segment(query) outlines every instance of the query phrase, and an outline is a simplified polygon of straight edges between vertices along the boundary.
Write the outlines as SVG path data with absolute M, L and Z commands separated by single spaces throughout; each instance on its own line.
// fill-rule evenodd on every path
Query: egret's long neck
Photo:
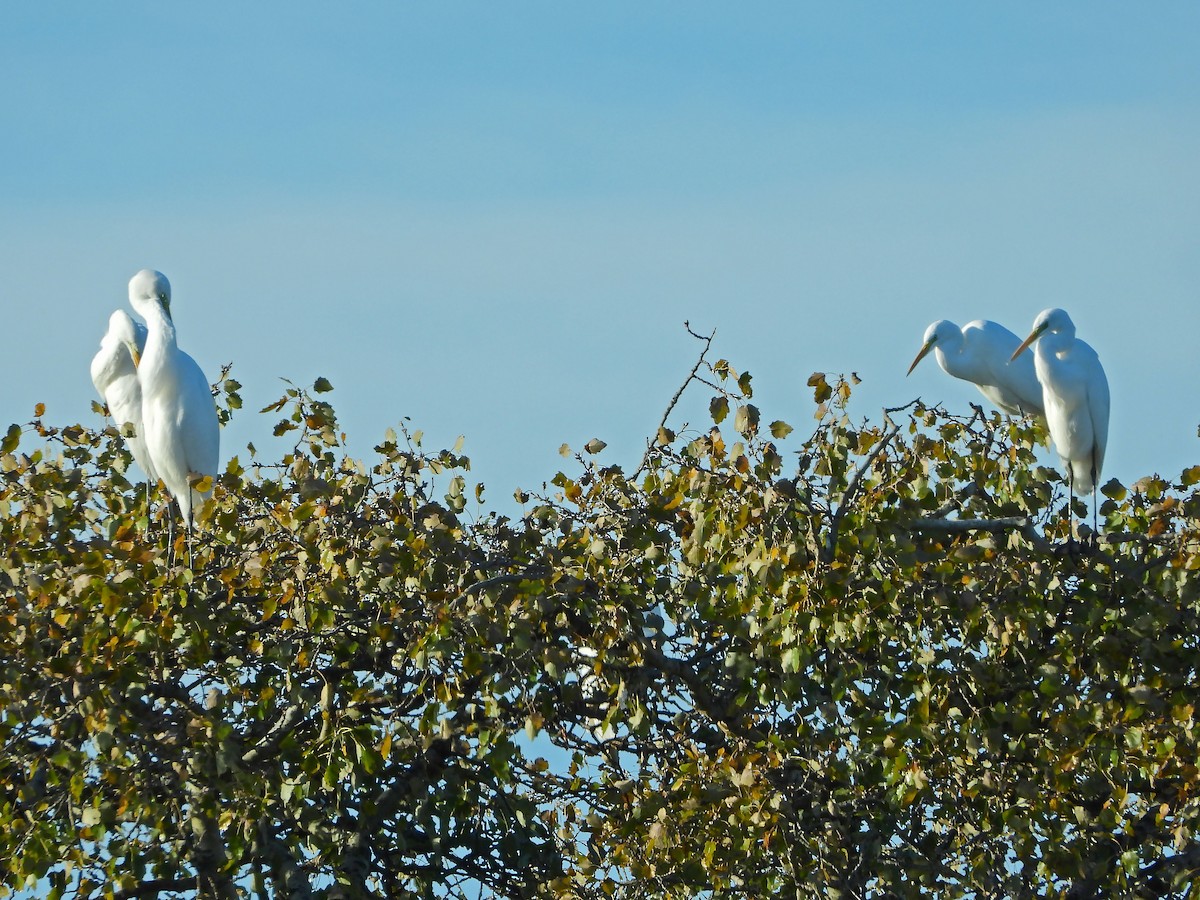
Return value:
M 152 303 L 139 310 L 145 318 L 148 332 L 141 366 L 152 371 L 162 366 L 167 358 L 175 353 L 177 346 L 175 329 L 171 319 L 158 303 Z
M 961 335 L 953 335 L 946 339 L 939 339 L 938 344 L 939 351 L 945 356 L 957 361 L 962 358 L 965 345 Z
M 1039 350 L 1043 352 L 1048 356 L 1058 357 L 1064 351 L 1068 349 L 1073 342 L 1074 335 L 1065 331 L 1047 331 L 1039 341 Z

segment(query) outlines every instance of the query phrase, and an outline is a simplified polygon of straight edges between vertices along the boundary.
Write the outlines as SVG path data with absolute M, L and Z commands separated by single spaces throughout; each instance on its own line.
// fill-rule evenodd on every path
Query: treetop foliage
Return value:
M 1200 469 L 1104 486 L 1098 546 L 1069 542 L 1065 482 L 1035 460 L 1042 427 L 975 408 L 968 416 L 916 402 L 869 420 L 851 418 L 854 378 L 813 374 L 811 430 L 757 409 L 750 375 L 707 357 L 710 338 L 683 387 L 710 390 L 709 422 L 695 428 L 672 422 L 676 394 L 639 463 L 618 465 L 595 439 L 540 491 L 518 492 L 519 517 L 486 511 L 461 448 L 427 450 L 418 432 L 389 432 L 366 461 L 347 456 L 326 380 L 288 390 L 264 411 L 293 444 L 277 461 L 231 458 L 201 513 L 192 557 L 166 545 L 165 510 L 128 479 L 129 456 L 116 429 L 32 422 L 10 426 L 0 448 L 0 844 L 0 896 L 21 890 L 57 897 L 770 897 L 1200 896 L 1200 750 L 1197 733 Z M 227 371 L 220 381 L 223 415 L 241 404 Z

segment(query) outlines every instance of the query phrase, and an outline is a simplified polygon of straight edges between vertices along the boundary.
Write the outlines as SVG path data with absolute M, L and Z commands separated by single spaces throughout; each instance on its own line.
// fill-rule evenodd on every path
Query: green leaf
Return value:
M 716 396 L 710 402 L 709 407 L 711 418 L 715 424 L 719 424 L 727 417 L 729 410 L 729 403 L 727 398 L 723 396 Z
M 2 442 L 0 442 L 0 452 L 7 453 L 13 452 L 18 446 L 20 441 L 22 430 L 18 424 L 11 424 Z
M 816 372 L 811 375 L 807 382 L 807 385 L 814 388 L 814 402 L 820 404 L 829 399 L 832 395 L 832 389 L 826 379 L 826 375 L 820 372 Z
M 1124 499 L 1127 494 L 1127 490 L 1117 479 L 1113 478 L 1099 489 L 1104 496 L 1119 502 Z M 1200 473 L 1200 467 L 1196 468 Z
M 314 391 L 318 393 L 323 393 L 333 391 L 333 385 L 324 377 L 318 377 L 315 381 L 313 387 Z
M 770 425 L 770 431 L 773 437 L 781 440 L 787 437 L 795 429 L 787 423 L 781 420 L 775 420 Z

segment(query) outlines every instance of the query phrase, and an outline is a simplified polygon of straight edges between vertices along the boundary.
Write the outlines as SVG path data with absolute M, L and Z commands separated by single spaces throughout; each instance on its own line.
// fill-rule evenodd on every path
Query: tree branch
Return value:
M 878 456 L 898 433 L 901 425 L 897 423 L 891 427 L 874 447 L 853 475 L 844 492 L 837 509 L 831 516 L 828 533 L 822 555 L 823 562 L 828 562 L 832 560 L 836 547 L 841 522 L 845 512 L 857 494 L 862 478 L 871 467 Z
M 370 812 L 362 811 L 356 824 L 347 837 L 338 868 L 354 885 L 363 890 L 370 875 L 372 858 L 374 854 L 374 838 L 387 819 L 395 813 L 403 801 L 414 795 L 413 785 L 422 775 L 429 777 L 431 772 L 440 772 L 450 755 L 451 747 L 449 740 L 433 740 L 425 752 L 412 761 L 406 769 L 385 779 L 387 785 L 370 801 Z
M 684 327 L 692 337 L 704 342 L 704 347 L 691 371 L 671 399 L 655 431 L 656 436 L 665 427 L 670 415 L 678 403 L 689 384 L 697 378 L 697 374 L 706 359 L 706 355 L 711 347 L 711 343 L 715 336 L 715 330 L 706 337 L 693 331 L 689 322 L 685 320 Z M 648 442 L 647 449 L 638 468 L 631 477 L 634 481 L 647 467 L 654 444 L 654 437 Z
M 250 765 L 267 755 L 274 752 L 282 742 L 294 729 L 302 718 L 304 707 L 298 703 L 294 703 L 287 708 L 279 719 L 258 742 L 254 747 L 244 753 L 241 759 L 244 764 Z
M 182 892 L 194 890 L 196 886 L 196 877 L 180 878 L 159 878 L 143 882 L 134 887 L 119 891 L 113 894 L 113 900 L 134 900 L 145 897 L 157 897 L 164 892 Z
M 518 583 L 529 578 L 537 578 L 549 574 L 549 569 L 539 567 L 519 573 L 507 573 L 493 576 L 471 584 L 449 602 L 453 606 L 470 596 L 493 586 Z
M 1024 516 L 1014 516 L 994 519 L 961 519 L 923 518 L 914 520 L 906 525 L 909 529 L 924 532 L 940 532 L 950 534 L 961 534 L 976 531 L 985 531 L 991 533 L 997 533 L 1009 531 L 1018 531 L 1032 544 L 1042 549 L 1047 549 L 1051 545 L 1042 535 L 1037 532 L 1029 518 Z

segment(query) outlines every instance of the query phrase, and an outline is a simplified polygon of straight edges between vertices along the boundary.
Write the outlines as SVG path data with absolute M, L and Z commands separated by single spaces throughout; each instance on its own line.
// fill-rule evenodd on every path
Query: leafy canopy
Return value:
M 696 897 L 1198 896 L 1200 802 L 1196 717 L 1199 470 L 1104 487 L 1100 546 L 1069 545 L 1063 480 L 1034 460 L 1043 431 L 1032 422 L 911 404 L 872 421 L 850 419 L 853 379 L 814 374 L 812 431 L 770 418 L 754 405 L 751 377 L 707 356 L 710 338 L 684 386 L 708 385 L 710 423 L 695 428 L 671 423 L 677 393 L 638 466 L 615 465 L 595 439 L 541 492 L 519 492 L 520 517 L 487 512 L 461 449 L 426 450 L 419 433 L 389 433 L 365 462 L 347 457 L 325 380 L 288 391 L 265 411 L 293 444 L 277 461 L 231 459 L 202 514 L 192 557 L 166 545 L 165 512 L 127 479 L 129 457 L 116 430 L 33 422 L 10 426 L 0 448 L 0 853 L 0 896 L 22 891 L 58 897 Z M 222 378 L 223 414 L 240 405 L 235 380 Z

